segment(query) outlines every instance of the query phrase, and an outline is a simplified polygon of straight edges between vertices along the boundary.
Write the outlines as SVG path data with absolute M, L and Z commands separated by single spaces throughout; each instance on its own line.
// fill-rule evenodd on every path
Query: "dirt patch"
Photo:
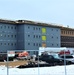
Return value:
M 8 64 L 9 67 L 15 67 L 20 65 L 24 65 L 27 64 L 27 61 L 23 60 L 24 61 L 20 60 L 18 61 L 9 61 Z M 0 62 L 0 66 L 3 65 L 7 66 L 7 62 Z

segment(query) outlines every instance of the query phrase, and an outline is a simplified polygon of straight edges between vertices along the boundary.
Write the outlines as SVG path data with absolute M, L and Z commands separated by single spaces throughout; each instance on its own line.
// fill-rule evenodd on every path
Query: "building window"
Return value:
M 9 46 L 9 43 L 8 44 Z
M 40 31 L 40 28 L 39 29 Z
M 11 46 L 13 46 L 13 43 L 11 43 Z
M 27 44 L 30 45 L 30 43 Z
M 8 36 L 9 38 L 9 35 Z
M 38 30 L 38 28 L 35 29 Z
M 53 43 L 52 46 L 54 45 Z
M 39 42 L 39 47 L 41 47 L 41 44 Z
M 15 45 L 16 47 L 16 42 Z
M 69 31 L 66 31 L 66 35 L 68 32 Z
M 3 44 L 6 45 L 6 43 Z
M 6 29 L 6 26 L 3 27 Z
M 2 30 L 2 25 L 1 28 Z
M 63 34 L 63 31 L 60 32 Z
M 13 29 L 13 27 L 10 28 Z
M 52 30 L 53 32 L 53 29 Z
M 58 44 L 57 45 L 58 47 Z
M 53 39 L 53 36 L 52 37 Z
M 71 36 L 71 32 L 70 30 L 70 34 Z
M 58 37 L 57 38 L 58 40 Z
M 40 39 L 40 34 L 39 37 Z
M 28 28 L 29 29 L 30 29 L 29 25 Z
M 10 36 L 13 37 L 13 35 Z
M 36 38 L 38 38 L 38 35 L 36 35 Z
M 35 46 L 35 43 L 33 43 L 33 46 Z
M 38 43 L 36 43 L 36 46 L 38 46 Z
M 63 34 L 65 34 L 65 31 L 63 31 Z
M 69 35 L 69 30 L 68 33 Z
M 35 30 L 35 27 L 33 27 L 33 30 Z
M 15 28 L 16 30 L 16 27 Z
M 30 37 L 30 35 L 27 36 Z
M 16 34 L 15 37 L 16 39 Z
M 72 33 L 73 35 L 73 32 Z
M 35 34 L 33 37 L 35 38 Z
M 58 31 L 58 30 L 59 29 L 55 30 Z
M 72 36 L 72 32 L 71 30 L 71 34 Z
M 2 43 L 1 44 L 2 46 Z
M 8 28 L 9 30 L 9 25 Z

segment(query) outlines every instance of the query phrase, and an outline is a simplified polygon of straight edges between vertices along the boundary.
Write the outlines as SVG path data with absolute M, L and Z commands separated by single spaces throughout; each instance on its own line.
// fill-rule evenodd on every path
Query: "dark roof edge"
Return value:
M 59 28 L 64 29 L 69 29 L 74 30 L 73 28 L 63 27 L 64 26 L 60 24 L 50 23 L 45 23 L 33 21 L 27 20 L 16 20 L 14 21 L 12 20 L 0 19 L 0 23 L 4 23 L 13 24 L 19 24 L 17 25 L 22 24 L 32 24 L 42 26 L 46 26 Z
M 43 23 L 34 21 L 24 20 L 17 20 L 16 23 L 19 24 L 32 24 L 42 26 L 46 26 L 55 27 L 59 27 L 57 28 L 63 27 L 59 24 L 58 26 L 58 24 L 50 23 L 51 24 L 47 23 Z
M 0 19 L 0 23 L 5 23 L 12 24 L 16 24 L 16 21 L 8 20 Z

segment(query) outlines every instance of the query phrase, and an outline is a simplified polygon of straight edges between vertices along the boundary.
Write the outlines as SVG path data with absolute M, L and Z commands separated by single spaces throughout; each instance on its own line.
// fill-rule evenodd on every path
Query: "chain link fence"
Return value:
M 42 74 L 40 73 L 40 68 L 41 66 L 46 67 L 48 66 L 49 67 L 49 66 L 55 66 L 57 63 L 55 63 L 50 65 L 50 62 L 49 65 L 48 64 L 46 64 L 45 63 L 41 61 L 41 59 L 40 59 L 39 50 L 27 50 L 26 52 L 25 50 L 14 50 L 14 51 L 10 51 L 8 50 L 7 53 L 0 53 L 0 66 L 2 66 L 2 65 L 5 66 L 7 69 L 6 69 L 6 72 L 7 74 L 6 75 L 11 75 L 11 73 L 10 73 L 10 68 L 16 68 L 16 67 L 20 66 L 20 68 L 23 68 L 23 65 L 25 70 L 25 65 L 28 65 L 29 64 L 31 69 L 32 68 L 32 66 L 35 67 L 36 64 L 36 71 L 33 71 L 34 73 L 31 74 L 26 74 L 25 72 L 24 74 L 20 74 L 18 73 L 18 75 L 46 75 L 46 74 Z M 63 65 L 64 65 L 64 73 L 65 73 L 65 75 L 67 75 L 67 72 L 66 72 L 66 60 L 65 60 L 66 58 L 65 58 L 65 54 L 64 54 L 64 62 L 63 62 Z M 47 54 L 53 55 L 52 53 L 49 52 L 49 53 L 48 52 L 42 52 L 42 54 L 47 55 Z M 46 58 L 47 60 L 45 60 L 47 63 L 49 62 L 48 59 Z M 12 75 L 17 75 L 17 74 L 12 74 Z M 53 75 L 56 75 L 53 73 Z M 57 75 L 60 75 L 57 73 Z M 38 59 L 36 60 L 36 59 Z M 33 65 L 31 66 L 31 65 Z M 34 70 L 34 68 L 33 69 Z M 45 58 L 45 57 L 44 57 Z M 44 59 L 43 59 L 44 60 Z M 43 65 L 42 65 L 43 64 Z M 28 66 L 29 67 L 29 66 Z M 16 70 L 15 71 L 16 71 Z M 36 71 L 37 71 L 37 72 Z M 0 74 L 1 75 L 1 74 Z

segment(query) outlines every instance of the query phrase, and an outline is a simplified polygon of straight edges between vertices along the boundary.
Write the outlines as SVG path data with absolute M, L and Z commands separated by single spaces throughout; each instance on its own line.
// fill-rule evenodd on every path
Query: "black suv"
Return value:
M 46 55 L 42 55 L 39 57 L 39 61 L 44 61 L 52 65 L 64 65 L 64 60 L 63 59 L 59 57 L 60 58 L 55 58 L 54 55 L 50 55 L 44 54 Z M 71 62 L 66 60 L 66 64 L 71 64 Z M 38 60 L 38 58 L 35 59 Z

